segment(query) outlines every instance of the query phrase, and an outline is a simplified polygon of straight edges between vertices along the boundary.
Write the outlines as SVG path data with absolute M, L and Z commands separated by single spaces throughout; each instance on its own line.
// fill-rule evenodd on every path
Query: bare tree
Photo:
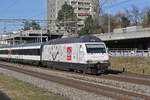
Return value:
M 132 12 L 131 10 L 132 14 L 132 18 L 131 22 L 135 25 L 139 25 L 141 21 L 141 14 L 139 9 L 134 5 L 132 7 Z
M 130 11 L 127 9 L 125 9 L 125 17 L 129 19 L 131 22 L 132 16 L 131 11 Z
M 100 16 L 104 14 L 103 9 L 104 5 L 105 5 L 111 0 L 90 0 L 92 1 L 92 5 L 94 5 L 94 12 L 96 12 L 96 13 L 93 17 L 95 18 L 93 18 L 95 23 L 98 24 L 99 20 L 98 22 L 99 18 L 99 16 Z
M 99 5 L 100 9 L 100 15 L 103 15 L 104 11 L 103 10 L 104 8 L 103 7 L 110 2 L 112 1 L 110 0 L 100 0 L 100 7 Z

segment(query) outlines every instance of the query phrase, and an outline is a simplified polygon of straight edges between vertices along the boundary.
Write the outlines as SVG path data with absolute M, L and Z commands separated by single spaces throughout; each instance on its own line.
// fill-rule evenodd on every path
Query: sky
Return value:
M 1 1 L 0 4 L 0 19 L 37 19 L 46 20 L 46 0 L 0 0 Z
M 42 20 L 46 20 L 46 0 L 0 0 L 0 19 L 32 19 L 37 20 L 35 19 Z M 132 6 L 133 5 L 137 6 L 140 10 L 141 9 L 147 6 L 150 6 L 150 0 L 107 0 L 110 1 L 106 6 L 105 4 L 104 8 L 105 12 L 110 12 L 108 13 L 114 14 L 119 11 L 124 11 L 124 9 L 128 9 L 130 10 Z M 4 25 L 7 25 L 4 23 L 0 23 L 0 34 L 3 29 Z M 9 28 L 12 29 L 14 28 Z M 10 29 L 9 31 L 11 31 Z
M 146 7 L 150 7 L 150 0 L 107 0 L 111 2 L 108 2 L 108 4 L 104 5 L 104 11 L 109 13 L 114 14 L 120 11 L 120 12 L 124 12 L 125 9 L 131 10 L 133 5 L 134 5 L 141 10 Z
M 0 4 L 0 19 L 37 19 L 46 20 L 46 0 L 0 0 L 1 1 Z M 141 9 L 147 6 L 150 6 L 150 0 L 107 0 L 112 2 L 109 2 L 109 4 L 104 6 L 104 10 L 107 12 L 113 13 L 113 14 L 119 11 L 123 11 L 126 7 L 126 9 L 131 9 L 132 5 L 134 5 L 138 7 L 140 9 Z

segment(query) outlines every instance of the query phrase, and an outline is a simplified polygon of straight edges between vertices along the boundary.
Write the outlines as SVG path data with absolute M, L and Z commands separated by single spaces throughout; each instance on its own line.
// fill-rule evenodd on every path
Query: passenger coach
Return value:
M 40 59 L 40 50 L 41 44 L 26 44 L 24 45 L 11 46 L 5 47 L 1 47 L 0 50 L 0 58 L 1 60 L 5 60 L 17 62 L 26 63 L 35 65 L 39 65 Z

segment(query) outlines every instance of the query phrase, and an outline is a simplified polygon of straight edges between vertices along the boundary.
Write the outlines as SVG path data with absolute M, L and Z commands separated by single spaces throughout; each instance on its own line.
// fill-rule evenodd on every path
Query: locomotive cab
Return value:
M 102 44 L 96 43 L 98 44 L 85 44 L 86 48 L 86 61 L 92 63 L 101 63 L 108 62 L 109 58 L 107 49 L 104 44 Z
M 85 54 L 84 59 L 85 57 L 85 61 L 88 66 L 87 73 L 102 73 L 107 70 L 109 65 L 110 65 L 109 60 L 109 59 L 108 51 L 104 43 L 86 43 L 85 46 L 85 52 L 86 50 Z

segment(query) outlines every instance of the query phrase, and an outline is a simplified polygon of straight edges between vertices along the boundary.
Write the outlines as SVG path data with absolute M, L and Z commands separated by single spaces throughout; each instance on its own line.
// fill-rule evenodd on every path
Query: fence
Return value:
M 131 50 L 109 50 L 110 57 L 111 56 L 150 56 L 150 51 L 148 50 L 135 50 L 129 49 Z

